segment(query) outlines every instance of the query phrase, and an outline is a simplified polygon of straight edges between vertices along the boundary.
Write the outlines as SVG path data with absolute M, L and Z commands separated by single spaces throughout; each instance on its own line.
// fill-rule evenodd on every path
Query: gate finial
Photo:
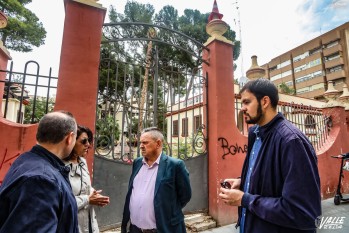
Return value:
M 216 0 L 214 0 L 213 8 L 211 13 L 210 14 L 208 18 L 208 22 L 212 21 L 210 20 L 218 19 L 222 19 L 223 15 L 224 14 L 219 13 L 218 5 L 217 4 Z
M 204 45 L 208 45 L 210 43 L 214 40 L 217 40 L 222 41 L 229 44 L 233 44 L 233 42 L 224 37 L 223 34 L 227 31 L 229 27 L 225 21 L 221 20 L 224 14 L 220 14 L 218 8 L 216 1 L 217 0 L 214 0 L 213 10 L 212 11 L 208 18 L 208 23 L 206 26 L 206 31 L 210 36 L 210 37 Z

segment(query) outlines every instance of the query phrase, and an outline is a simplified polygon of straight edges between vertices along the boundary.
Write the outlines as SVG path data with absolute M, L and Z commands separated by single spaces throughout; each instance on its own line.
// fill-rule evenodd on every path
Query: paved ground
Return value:
M 333 198 L 330 198 L 322 201 L 322 221 L 316 233 L 349 233 L 349 203 L 343 203 L 343 202 L 339 205 L 334 205 Z M 239 231 L 235 229 L 235 224 L 231 224 L 226 226 L 215 228 L 206 231 L 202 231 L 199 233 L 239 233 Z M 105 233 L 116 233 L 120 232 L 119 228 L 118 230 L 113 230 L 103 232 Z M 334 223 L 338 224 L 332 224 L 327 221 Z M 346 197 L 349 197 L 347 194 Z
M 338 206 L 334 205 L 333 198 L 322 201 L 322 225 L 321 222 L 317 232 L 320 233 L 349 233 L 349 203 L 342 203 Z M 235 224 L 234 224 L 212 229 L 210 230 L 200 232 L 202 233 L 238 233 L 238 230 L 235 229 Z M 339 224 L 333 224 L 327 223 L 332 216 L 332 223 L 335 222 Z

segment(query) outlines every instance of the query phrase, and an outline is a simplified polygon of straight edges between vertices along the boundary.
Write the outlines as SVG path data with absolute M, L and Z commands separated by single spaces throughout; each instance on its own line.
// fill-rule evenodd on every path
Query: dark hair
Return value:
M 75 119 L 71 113 L 64 111 L 58 111 L 52 112 L 47 114 L 42 117 L 39 123 L 37 132 L 36 136 L 36 140 L 40 143 L 48 143 L 57 144 L 63 140 L 65 136 L 71 132 L 76 133 L 77 127 Z
M 140 133 L 142 134 L 146 133 L 150 133 L 151 137 L 155 140 L 161 139 L 159 140 L 163 141 L 164 139 L 164 137 L 161 131 L 156 127 L 148 127 L 150 128 L 146 128 Z
M 91 130 L 87 127 L 82 125 L 78 125 L 77 130 L 77 134 L 76 138 L 78 139 L 79 137 L 82 133 L 86 133 L 88 137 L 88 141 L 91 145 L 93 141 L 93 134 Z
M 278 90 L 277 88 L 270 80 L 262 78 L 257 79 L 249 81 L 243 86 L 239 93 L 241 94 L 245 91 L 251 92 L 252 94 L 256 96 L 258 103 L 264 96 L 268 96 L 271 102 L 271 106 L 275 109 L 276 109 L 279 99 Z
M 77 140 L 82 133 L 86 133 L 88 137 L 88 141 L 90 144 L 91 145 L 93 141 L 93 134 L 91 130 L 87 127 L 82 125 L 78 125 L 77 128 L 76 138 Z M 71 160 L 74 155 L 74 150 L 72 150 L 70 154 L 70 155 L 63 159 L 63 160 L 67 161 Z M 79 158 L 78 156 L 78 160 L 79 162 Z

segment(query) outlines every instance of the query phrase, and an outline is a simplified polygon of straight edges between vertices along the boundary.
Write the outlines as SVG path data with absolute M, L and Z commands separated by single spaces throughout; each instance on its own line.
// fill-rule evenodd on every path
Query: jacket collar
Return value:
M 285 119 L 282 113 L 278 112 L 276 116 L 269 122 L 265 125 L 259 127 L 259 134 L 262 140 L 268 135 L 270 131 L 274 129 L 276 124 L 281 121 Z
M 55 155 L 40 145 L 36 144 L 31 150 L 31 152 L 39 155 L 40 156 L 41 156 L 51 164 L 52 164 L 52 166 L 56 168 L 63 174 L 68 175 L 70 169 L 68 168 L 70 167 L 66 167 L 63 161 Z
M 159 188 L 161 181 L 164 176 L 165 172 L 167 168 L 167 164 L 168 156 L 167 156 L 163 153 L 162 153 L 160 158 L 160 162 L 159 164 L 157 176 L 155 186 L 155 190 L 154 194 L 155 196 Z

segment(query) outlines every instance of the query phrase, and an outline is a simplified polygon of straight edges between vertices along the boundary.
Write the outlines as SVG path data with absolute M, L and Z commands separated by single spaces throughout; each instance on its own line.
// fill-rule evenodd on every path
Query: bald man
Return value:
M 74 233 L 78 233 L 77 216 L 77 205 L 68 179 L 69 168 L 64 165 L 62 159 L 68 156 L 75 145 L 77 126 L 74 118 L 69 112 L 55 112 L 47 114 L 40 120 L 36 136 L 37 144 L 29 152 L 25 152 L 17 158 L 8 171 L 0 188 L 0 233 L 5 233 L 14 232 L 18 233 L 27 232 L 41 232 Z

